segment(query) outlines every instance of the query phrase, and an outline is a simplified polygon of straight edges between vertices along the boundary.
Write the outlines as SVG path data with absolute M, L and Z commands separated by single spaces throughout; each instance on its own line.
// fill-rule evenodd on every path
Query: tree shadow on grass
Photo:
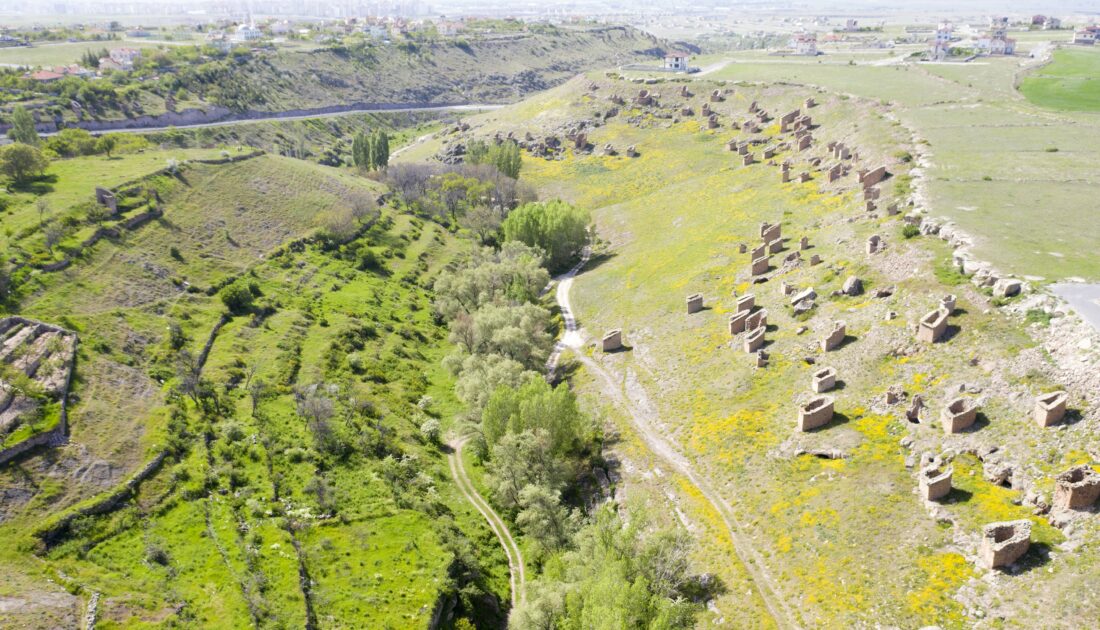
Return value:
M 594 270 L 614 258 L 617 254 L 613 252 L 601 252 L 598 254 L 592 254 L 589 260 L 581 270 L 582 273 Z
M 13 183 L 10 185 L 11 189 L 20 192 L 31 193 L 37 195 L 43 195 L 54 191 L 54 185 L 58 180 L 57 174 L 48 174 L 20 183 Z

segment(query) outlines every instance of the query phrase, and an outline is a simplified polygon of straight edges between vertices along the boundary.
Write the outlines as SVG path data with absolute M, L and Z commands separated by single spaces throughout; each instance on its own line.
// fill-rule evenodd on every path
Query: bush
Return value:
M 432 444 L 438 444 L 440 441 L 442 430 L 441 424 L 439 420 L 434 418 L 429 418 L 420 425 L 420 432 L 426 441 Z
M 919 235 L 920 234 L 920 230 L 918 226 L 910 224 L 906 224 L 902 229 L 902 236 L 907 239 L 909 239 Z
M 240 314 L 248 312 L 252 305 L 254 297 L 251 291 L 246 287 L 239 284 L 231 284 L 222 290 L 220 296 L 223 303 L 232 314 Z

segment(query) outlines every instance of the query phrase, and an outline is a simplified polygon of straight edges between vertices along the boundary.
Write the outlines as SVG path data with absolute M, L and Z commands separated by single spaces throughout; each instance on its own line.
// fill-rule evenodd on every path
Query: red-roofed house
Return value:
M 677 71 L 686 71 L 688 68 L 689 53 L 677 51 L 665 52 L 664 59 L 664 67 L 666 70 Z

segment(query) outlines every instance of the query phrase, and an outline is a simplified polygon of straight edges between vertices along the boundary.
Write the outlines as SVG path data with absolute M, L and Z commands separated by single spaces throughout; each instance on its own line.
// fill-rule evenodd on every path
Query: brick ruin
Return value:
M 752 260 L 750 273 L 755 276 L 762 275 L 768 272 L 770 268 L 770 258 L 766 256 Z
M 64 404 L 72 372 L 76 349 L 77 338 L 74 333 L 52 325 L 19 317 L 0 318 L 0 361 L 12 374 L 19 373 L 31 380 L 49 400 L 62 401 L 64 414 Z M 27 396 L 19 386 L 0 379 L 0 441 L 20 426 L 24 418 L 36 416 L 43 401 L 33 396 Z
M 781 230 L 781 224 L 772 224 L 765 222 L 760 225 L 760 230 L 759 230 L 761 239 L 766 243 L 773 241 L 782 237 Z
M 687 313 L 692 314 L 703 310 L 703 296 L 697 293 L 688 296 L 686 299 Z
M 831 367 L 825 367 L 813 373 L 812 377 L 811 388 L 814 393 L 820 394 L 829 391 L 835 387 L 837 378 L 837 373 L 835 369 Z
M 954 313 L 957 307 L 957 297 L 953 294 L 949 294 L 941 298 L 940 307 L 948 313 L 949 315 Z
M 764 329 L 767 325 L 767 309 L 759 309 L 759 310 L 749 313 L 745 321 L 745 326 L 747 330 L 754 330 L 758 328 Z
M 743 155 L 742 162 L 742 166 L 747 166 L 751 165 L 755 163 L 755 158 L 751 152 L 748 152 Z
M 918 323 L 917 340 L 928 343 L 934 343 L 940 339 L 946 331 L 947 326 L 948 312 L 941 307 L 922 317 Z
M 746 330 L 746 321 L 750 313 L 748 310 L 737 312 L 729 316 L 728 321 L 729 331 L 732 336 L 743 332 Z
M 738 313 L 751 311 L 755 305 L 755 295 L 750 293 L 751 294 L 746 294 L 737 298 L 736 305 L 736 312 Z
M 821 349 L 826 352 L 830 351 L 840 346 L 846 335 L 846 323 L 838 321 L 834 323 L 834 328 L 828 333 L 826 337 L 821 340 Z
M 1036 423 L 1041 427 L 1048 427 L 1060 421 L 1066 413 L 1068 397 L 1067 393 L 1063 391 L 1057 391 L 1038 396 L 1035 402 L 1035 406 L 1033 412 L 1033 417 Z
M 750 329 L 744 338 L 743 343 L 743 348 L 746 353 L 753 353 L 761 349 L 765 342 L 765 327 L 761 326 L 754 329 Z
M 882 244 L 881 237 L 877 235 L 871 235 L 866 242 L 866 253 L 871 256 L 881 250 Z
M 1087 465 L 1081 465 L 1072 468 L 1058 475 L 1055 479 L 1055 488 L 1052 501 L 1052 506 L 1057 509 L 1079 510 L 1091 507 L 1100 497 L 1100 474 Z
M 602 339 L 602 348 L 603 352 L 610 352 L 618 350 L 622 348 L 622 331 L 619 329 L 614 329 L 606 332 Z
M 822 395 L 814 398 L 800 407 L 799 411 L 797 427 L 799 431 L 804 432 L 826 425 L 832 418 L 834 414 L 834 405 L 835 401 L 833 397 Z
M 918 475 L 918 482 L 920 493 L 923 499 L 927 501 L 936 501 L 948 495 L 952 489 L 952 469 L 941 470 L 938 466 L 932 465 L 922 468 Z
M 950 434 L 961 432 L 973 425 L 976 420 L 977 414 L 977 408 L 972 401 L 964 398 L 957 398 L 945 406 L 941 411 L 941 420 L 945 433 Z
M 118 205 L 117 196 L 111 191 L 105 188 L 96 186 L 95 191 L 95 195 L 96 203 L 110 209 L 111 214 L 117 214 L 118 210 Z
M 710 102 L 721 102 L 725 100 L 720 90 L 715 88 L 710 95 Z
M 1021 558 L 1029 550 L 1032 521 L 1025 519 L 992 523 L 986 525 L 983 529 L 979 552 L 981 564 L 989 569 L 1002 567 L 1012 564 Z

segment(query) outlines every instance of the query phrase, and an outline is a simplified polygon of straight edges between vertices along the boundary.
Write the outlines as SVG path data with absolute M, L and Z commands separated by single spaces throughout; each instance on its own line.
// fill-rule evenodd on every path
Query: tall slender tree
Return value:
M 13 109 L 12 116 L 12 126 L 10 132 L 10 136 L 14 141 L 33 146 L 36 146 L 39 142 L 39 138 L 32 115 L 22 105 L 18 105 Z

